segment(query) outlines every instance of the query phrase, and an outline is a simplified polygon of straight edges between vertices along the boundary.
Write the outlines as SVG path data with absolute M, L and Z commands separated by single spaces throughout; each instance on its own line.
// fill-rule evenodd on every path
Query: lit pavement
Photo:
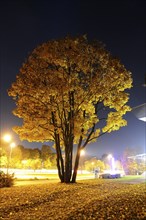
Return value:
M 61 181 L 57 178 L 55 179 L 38 179 L 34 180 L 36 179 L 28 180 L 16 180 L 14 186 L 30 185 L 42 184 L 59 182 Z M 140 176 L 142 177 L 128 180 L 118 179 L 118 182 L 132 184 L 146 183 L 146 179 L 145 176 Z M 77 180 L 84 180 L 89 179 L 94 179 L 94 175 L 93 178 L 92 177 L 87 175 L 88 176 L 83 176 L 83 177 L 81 176 L 77 177 Z
M 14 186 L 30 185 L 38 184 L 42 184 L 51 183 L 60 182 L 59 178 L 49 179 L 33 179 L 33 178 L 30 180 L 31 179 L 27 180 L 29 179 L 24 180 L 18 179 L 20 180 L 15 180 L 15 182 Z M 90 175 L 89 176 L 87 175 L 85 176 L 81 176 L 77 177 L 77 180 L 83 180 L 90 179 L 94 179 L 94 174 L 93 177 Z

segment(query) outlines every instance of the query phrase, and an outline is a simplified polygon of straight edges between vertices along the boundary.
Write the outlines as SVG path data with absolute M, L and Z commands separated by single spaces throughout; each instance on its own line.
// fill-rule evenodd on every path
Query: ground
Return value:
M 7 220 L 60 220 L 71 220 L 75 219 L 80 220 L 89 219 L 106 220 L 110 219 L 115 220 L 131 220 L 146 219 L 146 209 L 145 196 L 146 188 L 145 183 L 138 183 L 134 184 L 126 183 L 121 181 L 113 180 L 109 180 L 96 179 L 92 180 L 80 180 L 75 184 L 63 184 L 56 182 L 47 182 L 43 184 L 28 185 L 20 186 L 16 186 L 9 188 L 2 188 L 0 194 L 0 199 L 1 203 L 0 208 L 0 219 Z

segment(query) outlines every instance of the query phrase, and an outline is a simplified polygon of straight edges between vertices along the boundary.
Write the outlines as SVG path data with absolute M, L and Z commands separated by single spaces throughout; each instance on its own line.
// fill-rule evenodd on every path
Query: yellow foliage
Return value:
M 80 136 L 82 136 L 85 142 L 94 125 L 95 127 L 90 138 L 93 142 L 102 132 L 110 132 L 128 124 L 123 117 L 130 108 L 127 104 L 130 95 L 124 91 L 132 87 L 132 82 L 131 73 L 125 69 L 124 65 L 117 59 L 113 58 L 100 42 L 96 42 L 92 43 L 88 42 L 87 38 L 83 37 L 74 38 L 66 37 L 65 39 L 54 41 L 50 41 L 39 46 L 35 49 L 22 66 L 16 80 L 9 90 L 8 94 L 13 97 L 16 103 L 16 108 L 13 113 L 24 120 L 22 126 L 13 128 L 22 140 L 35 141 L 54 141 L 54 133 L 59 134 L 61 144 L 63 147 L 65 138 L 74 137 L 73 143 L 78 143 Z M 106 125 L 100 128 L 97 126 L 102 118 L 105 118 Z

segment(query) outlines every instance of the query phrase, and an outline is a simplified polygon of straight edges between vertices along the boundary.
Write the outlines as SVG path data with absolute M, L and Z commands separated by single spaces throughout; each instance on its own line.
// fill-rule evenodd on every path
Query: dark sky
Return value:
M 10 132 L 13 136 L 14 141 L 18 144 L 22 144 L 26 147 L 41 147 L 43 143 L 28 143 L 27 141 L 21 142 L 16 134 L 12 130 L 13 126 L 21 123 L 16 117 L 12 115 L 12 111 L 15 107 L 13 100 L 7 94 L 7 90 L 15 80 L 16 77 L 22 64 L 34 48 L 45 41 L 62 38 L 69 34 L 74 36 L 86 33 L 89 39 L 96 39 L 103 42 L 112 55 L 119 57 L 121 61 L 132 74 L 134 82 L 133 87 L 130 91 L 130 99 L 129 104 L 132 108 L 145 102 L 145 91 L 146 87 L 141 87 L 144 82 L 144 76 L 146 72 L 146 0 L 70 0 L 63 1 L 57 0 L 0 0 L 0 72 L 1 76 L 0 81 L 0 116 L 1 138 L 5 132 Z M 125 117 L 128 122 L 128 126 L 121 128 L 120 130 L 104 136 L 95 143 L 88 146 L 85 153 L 92 155 L 101 155 L 105 153 L 113 153 L 115 156 L 121 154 L 126 147 L 136 148 L 139 153 L 143 153 L 145 146 L 145 123 L 138 120 L 131 111 Z

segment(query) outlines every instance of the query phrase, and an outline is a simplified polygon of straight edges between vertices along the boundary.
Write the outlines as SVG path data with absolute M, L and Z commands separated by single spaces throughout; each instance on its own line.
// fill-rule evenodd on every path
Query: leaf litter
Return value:
M 20 186 L 16 186 L 9 188 L 2 188 L 0 192 L 0 220 L 45 220 L 60 220 L 58 219 L 67 220 L 82 220 L 86 219 L 111 220 L 131 220 L 146 219 L 146 188 L 145 184 L 129 184 L 117 182 L 113 180 L 105 180 L 99 179 L 97 180 L 88 180 L 80 181 L 76 184 L 50 183 L 43 184 Z

